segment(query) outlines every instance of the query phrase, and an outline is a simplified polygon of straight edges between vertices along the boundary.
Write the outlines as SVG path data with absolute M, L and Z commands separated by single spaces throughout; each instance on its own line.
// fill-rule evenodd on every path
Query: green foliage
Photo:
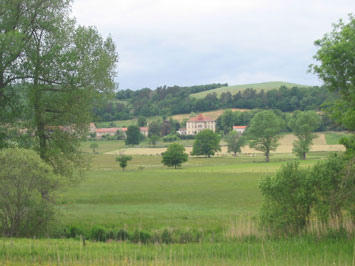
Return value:
M 139 116 L 137 120 L 137 125 L 140 127 L 146 126 L 147 122 L 146 118 L 143 116 Z
M 153 145 L 155 147 L 158 140 L 160 139 L 159 136 L 155 135 L 151 135 L 147 138 L 149 139 L 149 143 Z
M 124 133 L 120 130 L 117 130 L 115 136 L 116 134 L 116 140 L 124 140 L 126 137 Z
M 170 133 L 170 134 L 163 137 L 163 141 L 166 142 L 173 142 L 178 140 L 179 138 L 179 137 L 175 131 L 174 133 Z
M 212 155 L 214 155 L 216 151 L 220 151 L 221 149 L 220 144 L 219 146 L 220 139 L 219 135 L 210 130 L 207 129 L 202 131 L 196 135 L 195 140 L 193 145 L 193 149 L 191 153 L 191 155 L 205 155 L 209 157 Z
M 267 177 L 262 180 L 259 187 L 264 198 L 260 217 L 261 221 L 261 225 L 272 232 L 280 234 L 292 234 L 300 232 L 307 224 L 310 214 L 312 205 L 314 201 L 311 183 L 308 175 L 308 171 L 299 167 L 299 163 L 295 162 L 288 163 L 279 170 L 274 177 Z
M 341 138 L 339 142 L 339 143 L 344 145 L 346 148 L 345 157 L 349 159 L 354 158 L 355 158 L 355 135 L 349 135 L 351 136 L 346 136 Z
M 132 156 L 126 155 L 121 155 L 117 157 L 116 156 L 116 161 L 119 162 L 120 166 L 124 171 L 127 166 L 128 162 L 128 161 L 132 160 Z
M 185 148 L 180 144 L 174 143 L 170 145 L 169 145 L 166 152 L 162 153 L 162 163 L 167 166 L 174 166 L 174 168 L 180 167 L 182 163 L 186 162 L 188 160 L 188 156 L 185 152 Z
M 236 154 L 241 152 L 241 147 L 245 146 L 247 142 L 247 141 L 246 137 L 242 136 L 239 132 L 234 131 L 230 131 L 229 134 L 224 137 L 225 142 L 227 143 L 228 151 L 229 152 L 233 152 L 234 154 L 235 157 L 236 155 Z
M 138 145 L 140 142 L 140 130 L 138 126 L 132 125 L 127 128 L 125 143 L 127 145 Z
M 10 102 L 16 106 L 23 106 L 21 113 L 16 113 L 15 117 L 20 118 L 25 121 L 23 127 L 34 133 L 33 145 L 40 157 L 52 166 L 56 174 L 64 176 L 71 182 L 76 181 L 80 173 L 88 167 L 88 159 L 80 150 L 80 142 L 88 136 L 88 126 L 92 119 L 91 114 L 93 107 L 114 90 L 115 65 L 118 59 L 114 44 L 111 38 L 104 39 L 94 27 L 85 27 L 76 25 L 75 20 L 70 18 L 70 1 L 64 0 L 43 1 L 39 0 L 27 1 L 7 1 L 1 5 L 1 11 L 2 17 L 0 25 L 1 36 L 0 41 L 1 47 L 7 47 L 10 40 L 12 49 L 1 49 L 1 59 L 0 78 L 0 118 L 4 109 L 15 114 L 15 109 L 10 108 L 6 102 Z M 6 121 L 11 127 L 17 123 L 16 119 Z
M 160 121 L 154 121 L 149 124 L 148 135 L 149 137 L 153 135 L 160 136 L 161 125 Z
M 92 143 L 91 142 L 90 147 L 93 151 L 94 154 L 96 152 L 96 148 L 97 150 L 99 146 L 98 143 Z
M 336 99 L 328 110 L 336 121 L 352 131 L 355 131 L 355 108 L 353 103 L 355 102 L 355 83 L 354 79 L 355 73 L 355 56 L 354 52 L 355 48 L 355 16 L 350 14 L 349 17 L 349 21 L 346 25 L 341 19 L 338 23 L 333 24 L 333 30 L 329 33 L 324 35 L 322 39 L 315 41 L 315 45 L 319 48 L 314 57 L 319 63 L 319 65 L 311 65 L 310 69 L 319 76 L 320 79 L 324 82 L 326 87 L 339 95 L 339 99 Z
M 280 132 L 283 127 L 283 122 L 281 118 L 280 118 L 271 111 L 261 111 L 255 115 L 251 121 L 247 131 L 247 135 L 250 141 L 250 147 L 254 148 L 257 150 L 264 152 L 266 158 L 266 162 L 269 162 L 270 151 L 276 150 L 278 145 L 278 141 L 280 136 Z
M 42 161 L 38 155 L 33 151 L 22 149 L 2 149 L 0 153 L 0 230 L 2 235 L 13 237 L 24 236 L 37 236 L 43 234 L 54 215 L 53 201 L 53 193 L 58 186 L 60 179 L 53 173 L 53 169 Z
M 308 111 L 304 112 L 296 112 L 293 116 L 289 121 L 288 125 L 296 136 L 299 139 L 293 143 L 293 151 L 297 154 L 300 159 L 306 159 L 306 153 L 308 153 L 312 144 L 313 140 L 316 136 L 311 133 L 318 128 L 320 124 L 320 118 L 315 111 Z
M 91 239 L 97 241 L 103 241 L 103 242 L 107 240 L 107 235 L 105 229 L 105 228 L 98 226 L 96 226 L 92 228 L 91 235 Z
M 332 154 L 326 161 L 317 163 L 313 168 L 311 174 L 316 200 L 315 208 L 318 216 L 323 222 L 328 222 L 329 219 L 340 218 L 345 214 L 347 210 L 355 217 L 353 202 L 355 202 L 355 167 L 354 160 L 346 161 L 342 155 Z

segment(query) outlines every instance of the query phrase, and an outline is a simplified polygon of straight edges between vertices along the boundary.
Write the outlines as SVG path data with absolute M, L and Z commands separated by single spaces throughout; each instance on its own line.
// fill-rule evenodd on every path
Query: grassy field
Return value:
M 262 177 L 274 173 L 285 161 L 294 160 L 294 156 L 289 154 L 273 155 L 270 163 L 264 163 L 264 157 L 260 155 L 253 157 L 237 157 L 191 158 L 182 168 L 177 170 L 163 167 L 160 156 L 153 156 L 135 155 L 129 163 L 126 171 L 122 171 L 115 159 L 115 155 L 101 154 L 96 154 L 93 159 L 93 166 L 87 177 L 80 185 L 65 190 L 58 195 L 61 206 L 61 225 L 66 226 L 75 225 L 88 231 L 95 225 L 99 225 L 117 230 L 124 229 L 131 232 L 137 229 L 145 230 L 150 232 L 166 228 L 184 229 L 188 228 L 196 230 L 222 232 L 230 225 L 230 221 L 240 216 L 255 216 L 260 206 L 260 196 L 258 188 L 258 183 Z M 312 153 L 307 161 L 300 162 L 305 166 L 309 166 L 318 160 L 324 157 L 324 153 Z
M 238 93 L 238 91 L 242 91 L 248 88 L 252 88 L 258 91 L 262 90 L 266 91 L 274 89 L 278 89 L 282 86 L 285 86 L 289 88 L 295 87 L 307 87 L 309 86 L 279 81 L 275 81 L 273 82 L 258 83 L 252 84 L 248 84 L 229 86 L 221 87 L 216 89 L 205 91 L 199 93 L 191 94 L 192 97 L 200 99 L 200 98 L 204 98 L 207 94 L 215 92 L 218 96 L 222 94 L 224 92 L 229 92 L 232 94 Z
M 84 248 L 79 240 L 57 239 L 43 240 L 27 239 L 2 239 L 2 245 L 0 245 L 0 265 L 121 265 L 125 266 L 142 265 L 189 265 L 193 266 L 204 265 L 252 265 L 299 266 L 304 265 L 325 266 L 329 265 L 350 266 L 354 265 L 354 244 L 352 239 L 316 240 L 305 238 L 292 238 L 294 239 L 232 241 L 220 243 L 203 242 L 190 244 L 158 245 L 153 244 L 141 245 L 119 242 L 102 243 L 98 242 L 88 242 Z
M 129 163 L 126 171 L 122 171 L 115 159 L 115 155 L 105 152 L 124 147 L 122 140 L 111 142 L 100 142 L 99 153 L 93 155 L 92 167 L 87 176 L 80 184 L 60 191 L 57 196 L 59 207 L 58 223 L 54 229 L 54 233 L 64 232 L 64 228 L 79 228 L 82 234 L 90 238 L 93 228 L 102 228 L 107 232 L 117 233 L 122 229 L 131 236 L 130 241 L 120 241 L 110 240 L 105 243 L 86 240 L 86 247 L 78 237 L 74 239 L 10 239 L 2 238 L 0 245 L 0 265 L 189 265 L 354 265 L 354 239 L 337 233 L 326 236 L 314 236 L 310 235 L 278 239 L 267 237 L 259 232 L 256 220 L 261 203 L 261 197 L 258 187 L 259 182 L 263 177 L 274 174 L 285 162 L 296 160 L 293 154 L 272 154 L 270 163 L 265 163 L 263 155 L 234 157 L 228 156 L 207 158 L 193 157 L 180 169 L 173 169 L 162 166 L 161 156 L 135 155 Z M 326 157 L 326 152 L 311 152 L 307 160 L 300 162 L 302 167 L 309 167 Z M 132 240 L 138 231 L 138 241 L 149 235 L 151 240 L 146 244 L 136 243 Z M 90 151 L 89 146 L 90 142 L 85 142 L 82 150 Z
M 351 136 L 351 133 L 347 134 L 343 132 L 327 132 L 325 135 L 326 142 L 328 145 L 332 145 L 339 144 L 339 142 L 342 137 Z

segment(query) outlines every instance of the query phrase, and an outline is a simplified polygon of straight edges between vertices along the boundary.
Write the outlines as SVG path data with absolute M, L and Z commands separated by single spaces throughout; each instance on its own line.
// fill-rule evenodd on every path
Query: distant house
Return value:
M 147 127 L 140 127 L 140 130 L 141 134 L 145 136 L 146 137 L 147 137 L 149 132 L 149 128 Z
M 248 126 L 233 126 L 233 130 L 242 134 L 243 134 L 247 127 Z
M 190 118 L 186 123 L 186 131 L 187 135 L 195 135 L 202 131 L 206 129 L 213 130 L 211 131 L 215 132 L 216 125 L 216 121 L 212 119 L 205 117 L 201 114 L 198 114 L 200 115 Z
M 176 132 L 180 135 L 187 135 L 187 132 L 186 128 L 181 128 Z
M 96 133 L 97 128 L 96 127 L 94 123 L 90 123 L 89 128 L 89 133 L 91 134 Z
M 107 135 L 114 136 L 119 129 L 120 128 L 98 128 L 100 129 L 96 129 L 96 134 L 97 138 L 102 138 L 102 136 Z

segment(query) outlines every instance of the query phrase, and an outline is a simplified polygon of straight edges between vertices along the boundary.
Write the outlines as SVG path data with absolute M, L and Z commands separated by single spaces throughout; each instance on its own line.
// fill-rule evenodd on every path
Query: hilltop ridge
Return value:
M 215 93 L 219 96 L 224 92 L 229 92 L 232 94 L 238 93 L 238 91 L 242 91 L 248 88 L 251 88 L 257 90 L 257 91 L 261 90 L 268 91 L 266 90 L 278 89 L 282 86 L 285 86 L 289 88 L 296 87 L 310 87 L 312 86 L 281 81 L 272 81 L 268 82 L 256 83 L 238 85 L 224 86 L 214 89 L 197 93 L 194 93 L 190 95 L 191 97 L 199 99 L 204 98 L 207 94 L 216 92 Z

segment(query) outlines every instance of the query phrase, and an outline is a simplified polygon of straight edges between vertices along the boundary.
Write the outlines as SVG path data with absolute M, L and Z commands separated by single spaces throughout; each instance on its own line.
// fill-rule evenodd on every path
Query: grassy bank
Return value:
M 354 265 L 354 243 L 352 239 L 341 239 L 330 238 L 317 240 L 304 237 L 281 239 L 232 241 L 220 243 L 211 243 L 205 242 L 190 244 L 156 245 L 152 244 L 146 245 L 131 244 L 124 242 L 117 242 L 103 243 L 86 241 L 85 248 L 80 240 L 49 239 L 36 240 L 30 239 L 2 239 L 0 247 L 0 260 L 2 265 L 124 265 L 281 265 Z

